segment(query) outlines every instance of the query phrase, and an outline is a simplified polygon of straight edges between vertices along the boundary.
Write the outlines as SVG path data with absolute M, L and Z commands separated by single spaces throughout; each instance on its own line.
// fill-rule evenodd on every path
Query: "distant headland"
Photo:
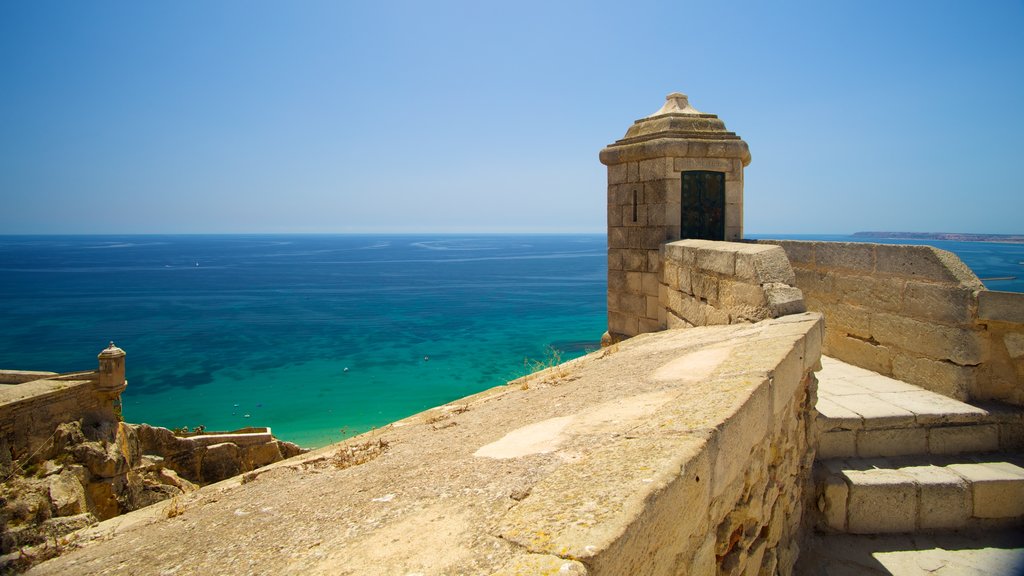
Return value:
M 903 232 L 866 231 L 853 233 L 853 237 L 866 238 L 905 239 L 938 240 L 943 240 L 967 242 L 989 242 L 1012 243 L 1024 243 L 1024 235 L 986 234 L 952 233 Z

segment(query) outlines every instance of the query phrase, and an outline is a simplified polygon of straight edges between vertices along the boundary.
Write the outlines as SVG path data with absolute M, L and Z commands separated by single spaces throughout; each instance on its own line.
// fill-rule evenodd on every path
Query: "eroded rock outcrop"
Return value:
M 4 440 L 0 440 L 0 473 L 4 480 L 0 487 L 0 554 L 9 555 L 0 568 L 14 569 L 59 553 L 62 537 L 85 526 L 193 491 L 201 485 L 213 483 L 304 452 L 299 446 L 273 438 L 268 429 L 253 429 L 235 433 L 180 437 L 170 430 L 148 425 L 106 421 L 90 425 L 76 421 L 60 424 L 49 442 L 24 461 L 13 460 Z M 31 553 L 18 553 L 27 547 L 35 547 Z

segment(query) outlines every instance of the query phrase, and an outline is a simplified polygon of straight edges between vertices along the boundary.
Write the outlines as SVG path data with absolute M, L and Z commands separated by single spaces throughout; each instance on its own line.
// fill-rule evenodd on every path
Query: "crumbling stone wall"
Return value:
M 657 311 L 661 329 L 754 322 L 806 311 L 802 294 L 795 286 L 795 276 L 784 251 L 779 247 L 739 243 L 698 240 L 683 240 L 663 245 L 661 253 L 663 262 Z
M 928 246 L 764 240 L 760 243 L 779 245 L 786 251 L 809 310 L 822 312 L 826 318 L 825 353 L 850 363 L 959 399 L 994 399 L 1024 405 L 1024 295 L 987 291 L 972 271 L 952 253 Z

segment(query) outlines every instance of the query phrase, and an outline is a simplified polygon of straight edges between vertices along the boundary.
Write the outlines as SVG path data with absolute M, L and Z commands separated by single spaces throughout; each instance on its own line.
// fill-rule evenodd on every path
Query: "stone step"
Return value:
M 814 533 L 801 551 L 795 574 L 801 576 L 940 576 L 944 575 L 969 576 L 995 575 L 1012 576 L 1024 575 L 1024 532 L 1012 530 L 934 533 L 929 534 L 854 535 Z
M 814 474 L 817 493 L 818 527 L 821 531 L 860 534 L 901 533 L 965 529 L 993 529 L 1024 524 L 1024 453 L 1003 453 L 953 456 L 910 456 L 883 458 L 830 459 L 816 462 Z
M 818 373 L 817 425 L 819 430 L 818 458 L 897 456 L 919 454 L 953 454 L 1021 450 L 1024 446 L 1024 409 L 1002 405 L 972 405 L 824 356 L 820 359 L 823 367 Z

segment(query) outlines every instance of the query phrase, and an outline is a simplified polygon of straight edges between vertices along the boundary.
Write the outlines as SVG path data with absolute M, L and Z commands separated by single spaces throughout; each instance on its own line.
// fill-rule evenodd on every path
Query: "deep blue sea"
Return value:
M 123 397 L 125 419 L 169 427 L 204 425 L 209 430 L 226 430 L 250 425 L 271 426 L 276 435 L 308 447 L 319 446 L 516 378 L 529 370 L 524 361 L 547 361 L 552 346 L 565 360 L 595 348 L 605 328 L 606 250 L 605 235 L 277 235 L 229 236 L 0 236 L 0 364 L 1 368 L 67 371 L 95 368 L 97 355 L 110 339 L 127 351 L 128 387 Z M 936 242 L 941 247 L 957 253 L 981 276 L 1017 276 L 1018 280 L 987 283 L 991 289 L 1024 291 L 1024 245 Z M 798 236 L 847 241 L 850 237 Z

